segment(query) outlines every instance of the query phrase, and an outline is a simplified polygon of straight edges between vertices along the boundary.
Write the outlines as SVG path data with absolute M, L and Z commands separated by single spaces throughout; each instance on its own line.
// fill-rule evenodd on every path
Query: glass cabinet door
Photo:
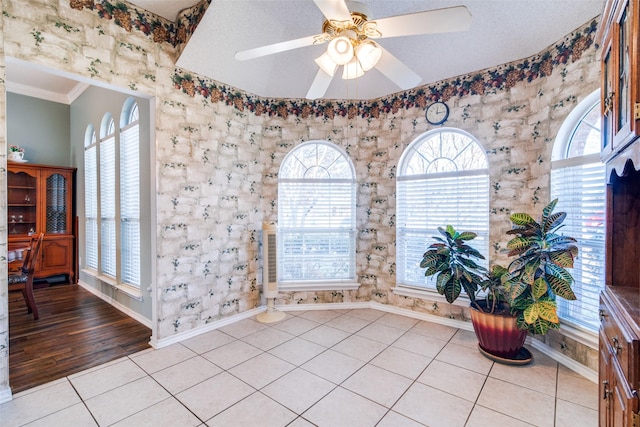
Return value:
M 28 235 L 36 232 L 37 228 L 37 214 L 36 210 L 37 194 L 37 178 L 25 172 L 7 172 L 7 193 L 8 210 L 7 214 L 8 228 L 9 235 Z
M 68 207 L 69 186 L 68 179 L 63 175 L 55 173 L 46 178 L 46 233 L 67 233 L 69 230 L 68 217 Z

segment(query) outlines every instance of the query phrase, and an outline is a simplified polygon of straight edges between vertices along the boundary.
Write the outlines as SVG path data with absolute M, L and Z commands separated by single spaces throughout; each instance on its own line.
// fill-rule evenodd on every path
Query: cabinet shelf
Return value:
M 24 186 L 12 185 L 8 185 L 8 187 L 7 188 L 11 190 L 11 189 L 22 190 L 34 190 L 37 188 L 34 186 Z

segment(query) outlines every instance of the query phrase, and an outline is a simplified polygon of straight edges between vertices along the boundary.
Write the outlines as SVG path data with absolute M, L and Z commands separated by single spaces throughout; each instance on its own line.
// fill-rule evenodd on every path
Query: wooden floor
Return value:
M 32 315 L 27 313 L 26 305 L 20 293 L 9 293 L 9 365 L 11 390 L 15 393 L 148 348 L 151 334 L 151 330 L 77 285 L 61 284 L 34 290 L 40 320 L 34 320 Z

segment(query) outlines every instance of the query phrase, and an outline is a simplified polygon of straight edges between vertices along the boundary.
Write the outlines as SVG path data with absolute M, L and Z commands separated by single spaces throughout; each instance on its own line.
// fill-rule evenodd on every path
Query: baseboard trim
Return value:
M 12 395 L 11 388 L 9 387 L 5 387 L 1 389 L 0 390 L 0 404 L 11 401 L 12 399 Z
M 346 302 L 344 303 L 322 303 L 300 304 L 296 304 L 276 305 L 276 309 L 284 312 L 291 311 L 303 311 L 326 310 L 346 310 L 371 308 L 371 302 Z
M 473 326 L 471 322 L 434 315 L 427 313 L 418 312 L 411 310 L 374 302 L 371 303 L 371 308 L 387 312 L 414 318 L 435 323 L 469 331 L 473 331 Z
M 266 310 L 266 306 L 261 306 L 256 308 L 216 321 L 207 324 L 203 326 L 179 333 L 166 338 L 158 339 L 152 336 L 149 344 L 155 349 L 159 349 L 179 342 L 219 328 L 256 315 Z
M 529 344 L 536 349 L 550 357 L 569 369 L 588 379 L 594 383 L 598 384 L 598 372 L 591 369 L 568 357 L 562 353 L 550 347 L 539 340 L 528 337 L 527 340 L 527 344 Z
M 147 327 L 151 329 L 152 328 L 152 324 L 151 320 L 146 318 L 138 313 L 123 305 L 116 300 L 104 294 L 88 284 L 80 280 L 79 279 L 78 285 L 89 292 L 98 297 L 130 317 Z

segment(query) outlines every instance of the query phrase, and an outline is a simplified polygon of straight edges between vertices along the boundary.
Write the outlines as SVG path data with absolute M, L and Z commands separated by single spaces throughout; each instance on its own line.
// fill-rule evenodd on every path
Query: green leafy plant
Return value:
M 556 295 L 571 301 L 577 299 L 571 287 L 575 279 L 565 268 L 573 268 L 574 260 L 578 253 L 575 239 L 558 233 L 566 217 L 566 212 L 553 212 L 559 199 L 555 199 L 544 208 L 539 222 L 527 213 L 515 213 L 510 216 L 513 226 L 506 234 L 515 235 L 508 243 L 509 256 L 514 257 L 502 282 L 505 287 L 512 312 L 517 314 L 518 327 L 535 334 L 546 334 L 549 329 L 558 329 L 561 325 L 557 314 Z
M 503 280 L 508 273 L 508 269 L 498 264 L 494 264 L 486 274 L 486 279 L 479 290 L 485 292 L 486 306 L 483 310 L 490 313 L 505 312 L 509 312 L 509 308 L 507 302 L 507 298 L 505 286 L 503 284 Z
M 570 300 L 577 299 L 571 287 L 575 279 L 566 269 L 571 268 L 578 253 L 575 239 L 558 233 L 566 217 L 566 212 L 553 212 L 557 203 L 557 198 L 544 207 L 539 222 L 527 213 L 515 213 L 510 216 L 513 228 L 506 233 L 515 236 L 507 244 L 508 255 L 514 258 L 507 268 L 496 264 L 488 270 L 476 262 L 484 259 L 483 255 L 469 244 L 478 234 L 471 232 L 459 232 L 451 225 L 438 229 L 441 236 L 433 236 L 436 242 L 428 246 L 419 267 L 425 268 L 425 276 L 436 276 L 436 290 L 452 304 L 464 290 L 474 307 L 485 312 L 494 313 L 509 313 L 517 317 L 518 327 L 534 334 L 546 334 L 549 329 L 558 329 L 560 325 L 556 302 L 557 296 Z M 478 303 L 479 294 L 487 301 Z
M 458 232 L 452 225 L 447 225 L 445 229 L 439 227 L 438 230 L 442 237 L 434 236 L 435 242 L 429 246 L 423 256 L 420 267 L 425 269 L 425 277 L 436 275 L 436 290 L 446 298 L 449 303 L 453 303 L 463 291 L 467 294 L 473 305 L 479 309 L 483 309 L 476 303 L 476 296 L 480 290 L 487 291 L 494 301 L 503 300 L 502 296 L 500 280 L 484 267 L 478 264 L 476 260 L 484 259 L 483 255 L 467 243 L 478 236 L 473 232 Z M 503 272 L 494 268 L 492 271 Z M 504 267 L 500 267 L 505 271 Z

